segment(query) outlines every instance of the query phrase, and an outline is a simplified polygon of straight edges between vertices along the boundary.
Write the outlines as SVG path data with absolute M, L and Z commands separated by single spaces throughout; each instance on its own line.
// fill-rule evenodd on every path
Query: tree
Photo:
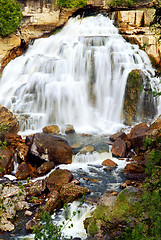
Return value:
M 18 27 L 21 22 L 22 18 L 22 13 L 20 9 L 20 4 L 15 0 L 0 0 L 0 35 L 3 37 L 5 37 L 9 35 L 14 32 Z

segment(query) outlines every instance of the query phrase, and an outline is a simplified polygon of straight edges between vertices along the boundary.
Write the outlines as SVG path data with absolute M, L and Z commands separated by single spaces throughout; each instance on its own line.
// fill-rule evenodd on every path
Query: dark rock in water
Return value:
M 0 133 L 17 133 L 19 130 L 19 125 L 18 121 L 12 112 L 8 109 L 7 108 L 0 105 Z
M 30 153 L 34 156 L 36 156 L 41 159 L 47 161 L 51 161 L 55 163 L 56 164 L 68 164 L 72 162 L 72 149 L 69 145 L 67 141 L 60 137 L 49 134 L 43 133 L 38 133 L 33 136 L 32 145 L 31 143 Z
M 53 169 L 54 169 L 55 165 L 55 163 L 53 162 L 46 162 L 42 164 L 37 170 L 37 174 L 42 175 L 46 174 Z
M 72 202 L 82 196 L 83 194 L 90 193 L 90 190 L 88 188 L 73 184 L 74 183 L 69 183 L 64 185 L 63 185 L 60 191 L 61 199 L 64 203 Z
M 116 133 L 110 136 L 110 140 L 113 142 L 114 142 L 119 138 L 123 140 L 126 140 L 127 139 L 127 135 L 123 132 L 120 132 Z
M 68 170 L 57 169 L 48 176 L 46 180 L 47 184 L 47 189 L 48 187 L 49 191 L 56 190 L 60 190 L 63 185 L 68 183 L 72 180 L 73 176 L 73 174 Z
M 148 121 L 149 119 L 153 119 L 157 111 L 156 101 L 154 96 L 153 96 L 149 78 L 145 74 L 145 73 L 138 69 L 135 69 L 130 72 L 127 79 L 127 85 L 126 83 L 124 102 L 123 113 L 125 121 L 125 125 L 126 124 L 130 125 L 136 122 L 143 121 Z
M 126 145 L 125 141 L 119 138 L 114 142 L 114 143 L 112 147 L 112 154 L 117 157 L 121 157 L 121 158 L 126 156 Z
M 60 194 L 56 191 L 52 191 L 50 194 L 49 198 L 45 206 L 44 205 L 43 211 L 48 212 L 51 214 L 53 213 L 55 209 L 60 209 L 62 206 L 62 200 L 61 202 Z
M 21 179 L 25 179 L 30 176 L 31 176 L 31 175 L 35 170 L 31 165 L 25 162 L 22 162 L 18 167 L 15 175 L 16 177 L 17 178 L 23 180 Z
M 45 191 L 46 187 L 46 183 L 44 179 L 40 180 L 38 180 L 33 183 L 29 189 L 29 193 L 33 196 L 39 196 Z
M 10 173 L 13 171 L 13 167 L 14 157 L 11 151 L 8 149 L 1 147 L 0 148 L 0 157 L 1 155 L 0 162 L 0 177 L 4 176 L 5 174 Z

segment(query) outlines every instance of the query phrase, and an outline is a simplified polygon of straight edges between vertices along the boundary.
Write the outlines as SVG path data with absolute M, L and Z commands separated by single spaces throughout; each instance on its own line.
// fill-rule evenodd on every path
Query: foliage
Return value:
M 113 7 L 126 6 L 130 6 L 134 4 L 136 2 L 133 0 L 111 0 L 110 3 L 111 6 Z
M 5 37 L 9 35 L 15 31 L 21 22 L 22 18 L 22 14 L 20 8 L 20 4 L 15 0 L 0 0 L 0 35 L 3 37 Z
M 87 5 L 87 0 L 58 0 L 58 6 L 60 7 L 71 8 L 75 8 L 82 7 Z
M 154 22 L 155 24 L 159 24 L 160 27 L 161 21 L 161 1 L 159 0 L 157 0 L 156 3 L 154 1 L 154 8 L 156 9 L 154 18 Z

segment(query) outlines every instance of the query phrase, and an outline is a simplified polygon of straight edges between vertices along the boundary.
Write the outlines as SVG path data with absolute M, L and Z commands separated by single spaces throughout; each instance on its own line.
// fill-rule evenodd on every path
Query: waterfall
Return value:
M 101 131 L 110 133 L 122 126 L 121 113 L 127 77 L 130 71 L 134 69 L 140 69 L 155 83 L 154 70 L 146 53 L 137 46 L 129 43 L 118 33 L 118 29 L 113 25 L 113 21 L 102 15 L 97 16 L 80 19 L 79 17 L 71 18 L 63 29 L 58 33 L 49 37 L 36 40 L 33 45 L 29 47 L 26 53 L 12 61 L 6 66 L 3 72 L 0 84 L 0 104 L 6 106 L 18 116 L 21 127 L 21 131 L 33 130 L 37 130 L 49 124 L 57 124 L 61 126 L 68 123 L 73 124 L 77 132 L 90 131 Z

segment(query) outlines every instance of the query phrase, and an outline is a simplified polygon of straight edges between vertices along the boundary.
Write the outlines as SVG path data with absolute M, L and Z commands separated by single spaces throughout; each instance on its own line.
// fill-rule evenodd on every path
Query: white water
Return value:
M 3 71 L 0 87 L 0 104 L 9 108 L 17 114 L 21 114 L 21 131 L 27 131 L 32 130 L 37 131 L 43 127 L 50 124 L 57 124 L 61 126 L 68 123 L 73 124 L 77 132 L 89 131 L 116 132 L 122 125 L 121 116 L 120 118 L 125 86 L 128 73 L 133 69 L 142 69 L 154 82 L 154 71 L 151 66 L 149 59 L 145 52 L 139 49 L 138 45 L 132 45 L 124 40 L 110 19 L 99 14 L 98 16 L 81 19 L 77 18 L 71 18 L 61 32 L 48 38 L 38 39 L 29 48 L 25 55 L 19 57 L 9 63 Z M 94 96 L 92 101 L 90 96 Z

